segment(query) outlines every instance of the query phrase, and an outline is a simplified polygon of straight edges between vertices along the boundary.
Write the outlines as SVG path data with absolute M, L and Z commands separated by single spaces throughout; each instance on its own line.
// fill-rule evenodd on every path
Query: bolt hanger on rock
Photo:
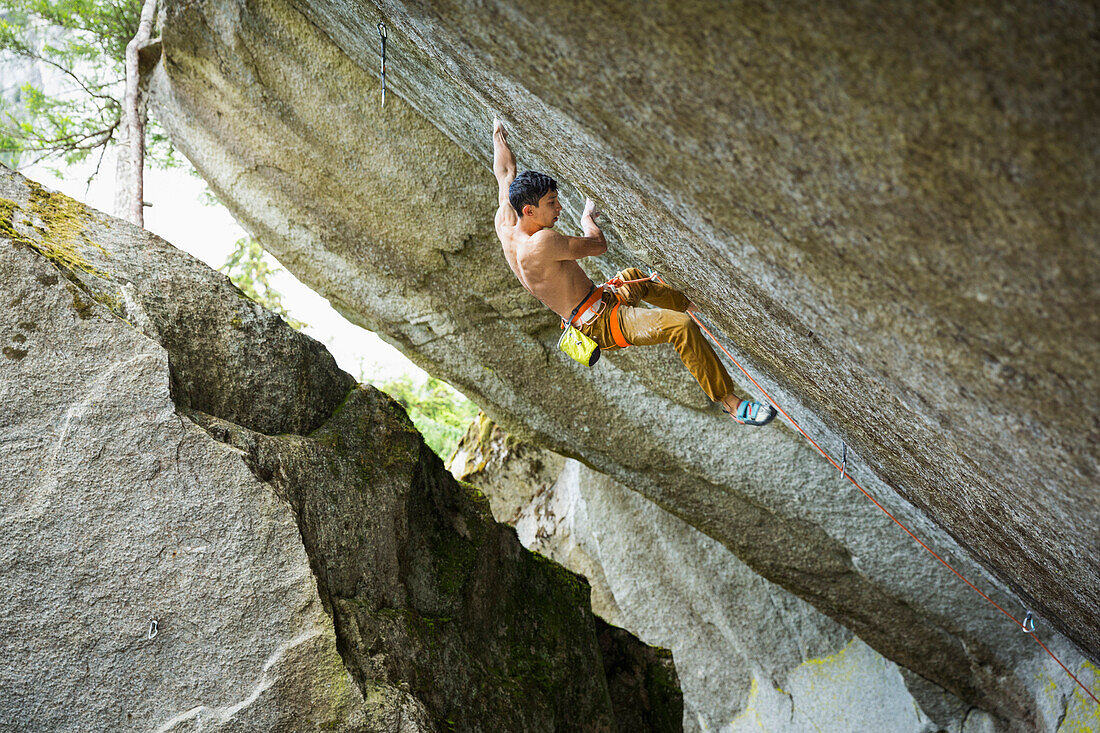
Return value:
M 381 40 L 381 67 L 382 95 L 381 106 L 384 108 L 386 96 L 386 42 L 388 34 L 385 24 L 380 21 L 377 26 L 378 33 Z

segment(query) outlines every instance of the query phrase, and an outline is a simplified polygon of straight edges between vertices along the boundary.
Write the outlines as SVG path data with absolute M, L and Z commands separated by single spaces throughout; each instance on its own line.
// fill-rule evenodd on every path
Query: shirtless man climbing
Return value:
M 740 399 L 733 394 L 733 382 L 689 314 L 695 308 L 682 293 L 653 280 L 618 287 L 595 286 L 576 261 L 585 257 L 602 255 L 608 250 L 606 241 L 596 222 L 599 215 L 589 198 L 581 216 L 582 237 L 565 236 L 552 229 L 562 211 L 555 180 L 539 172 L 525 171 L 517 177 L 515 159 L 506 141 L 507 135 L 500 120 L 493 120 L 494 170 L 499 186 L 495 228 L 508 263 L 524 288 L 567 322 L 574 313 L 572 324 L 604 349 L 671 342 L 687 367 L 711 399 L 722 403 L 724 410 L 742 424 L 765 425 L 777 414 L 772 406 Z M 617 274 L 621 280 L 638 280 L 646 276 L 633 267 Z M 643 300 L 658 308 L 635 308 Z

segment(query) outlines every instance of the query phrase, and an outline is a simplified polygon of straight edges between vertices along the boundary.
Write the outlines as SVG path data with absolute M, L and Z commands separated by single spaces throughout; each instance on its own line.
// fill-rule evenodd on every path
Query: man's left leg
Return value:
M 616 294 L 625 305 L 636 306 L 642 301 L 650 303 L 658 307 L 680 312 L 685 312 L 691 304 L 687 297 L 672 287 L 654 280 L 622 286 L 616 289 Z M 637 268 L 630 268 L 620 272 L 617 276 L 624 280 L 639 280 L 648 276 Z

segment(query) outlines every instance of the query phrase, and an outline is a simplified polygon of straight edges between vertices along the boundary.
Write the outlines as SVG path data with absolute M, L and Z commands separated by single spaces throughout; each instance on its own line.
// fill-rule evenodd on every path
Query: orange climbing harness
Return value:
M 617 301 L 614 305 L 608 315 L 609 319 L 609 329 L 616 346 L 623 348 L 627 347 L 631 345 L 624 336 L 621 326 L 617 317 L 618 309 L 625 302 L 617 292 L 615 293 Z M 658 278 L 657 273 L 653 272 L 649 277 L 632 280 L 622 280 L 622 278 L 616 276 L 607 281 L 602 287 L 606 286 L 617 287 L 635 283 L 648 282 Z
M 561 319 L 561 328 L 564 329 L 566 325 L 570 325 L 575 327 L 579 327 L 589 322 L 599 313 L 602 308 L 602 302 L 603 286 L 594 287 L 581 303 L 574 309 L 573 313 L 575 314 L 569 324 L 566 324 L 565 318 Z
M 722 351 L 760 391 L 765 397 L 788 422 L 817 449 L 819 453 L 866 497 L 923 548 L 977 593 L 1014 622 L 1014 624 L 1030 635 L 1042 648 L 1094 702 L 1100 705 L 1100 699 L 1073 674 L 1066 666 L 1039 638 L 1035 632 L 1031 611 L 1028 612 L 1023 622 L 1017 619 L 999 605 L 928 546 L 895 517 L 856 481 L 848 471 L 846 444 L 843 463 L 839 464 L 822 449 L 776 402 L 749 373 L 721 344 L 693 313 L 689 313 L 694 321 Z M 655 280 L 668 285 L 655 271 L 650 277 L 639 280 L 623 281 L 615 277 L 607 284 L 618 285 Z M 615 308 L 610 315 L 615 316 Z M 613 317 L 612 323 L 617 323 Z
M 609 329 L 616 346 L 623 348 L 627 347 L 631 345 L 626 339 L 622 331 L 621 326 L 617 317 L 618 310 L 622 304 L 622 300 L 617 300 L 617 302 L 613 305 L 608 317 L 610 319 L 608 323 Z

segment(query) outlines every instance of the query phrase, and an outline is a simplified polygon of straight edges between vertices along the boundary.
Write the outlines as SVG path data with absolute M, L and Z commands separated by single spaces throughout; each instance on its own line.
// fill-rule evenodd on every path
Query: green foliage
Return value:
M 306 324 L 291 318 L 281 303 L 281 294 L 270 285 L 269 276 L 280 271 L 280 268 L 272 268 L 264 258 L 265 252 L 259 242 L 251 237 L 243 237 L 236 242 L 234 251 L 218 270 L 228 275 L 233 283 L 252 300 L 281 316 L 294 330 L 301 330 Z
M 429 376 L 426 382 L 415 385 L 410 377 L 404 376 L 395 380 L 374 383 L 376 387 L 391 396 L 403 406 L 431 449 L 445 462 L 454 451 L 472 419 L 478 415 L 478 407 L 445 382 Z
M 142 5 L 141 0 L 2 0 L 0 10 L 7 18 L 6 27 L 10 28 L 14 39 L 9 39 L 0 33 L 0 43 L 7 40 L 16 45 L 24 40 L 20 32 L 30 27 L 39 28 L 52 27 L 71 32 L 71 36 L 51 50 L 51 57 L 71 64 L 79 60 L 94 62 L 107 59 L 120 68 L 124 63 L 126 46 L 136 33 Z M 33 52 L 24 45 L 21 49 L 28 54 Z
M 117 143 L 123 122 L 122 99 L 125 87 L 125 48 L 138 29 L 142 0 L 0 0 L 0 59 L 8 62 L 18 57 L 56 72 L 64 81 L 64 88 L 52 97 L 41 88 L 29 83 L 16 90 L 5 89 L 0 100 L 0 159 L 14 167 L 58 159 L 68 165 L 82 161 L 98 149 L 101 157 L 109 145 Z M 150 118 L 146 132 L 146 163 L 160 167 L 180 165 L 182 161 L 156 121 Z

